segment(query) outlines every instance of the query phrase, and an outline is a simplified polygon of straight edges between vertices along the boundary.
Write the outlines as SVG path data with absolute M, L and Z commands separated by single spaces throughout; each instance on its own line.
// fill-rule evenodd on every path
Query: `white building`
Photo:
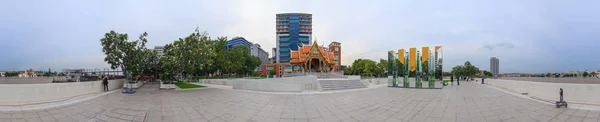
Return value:
M 157 54 L 159 57 L 164 55 L 164 46 L 155 46 L 154 49 L 155 50 L 157 51 Z
M 261 47 L 259 44 L 253 44 L 251 48 L 251 55 L 259 57 L 259 58 L 261 61 L 261 65 L 264 64 L 268 64 L 269 62 L 269 57 L 267 52 L 263 49 Z M 259 68 L 261 68 L 260 66 Z

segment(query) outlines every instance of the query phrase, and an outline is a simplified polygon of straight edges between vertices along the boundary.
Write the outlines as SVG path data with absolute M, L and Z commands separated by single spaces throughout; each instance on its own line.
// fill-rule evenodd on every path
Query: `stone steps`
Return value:
M 332 90 L 336 90 L 351 89 L 366 88 L 366 86 L 359 80 L 352 80 L 340 79 L 332 80 L 326 79 L 322 79 L 318 81 L 323 91 Z

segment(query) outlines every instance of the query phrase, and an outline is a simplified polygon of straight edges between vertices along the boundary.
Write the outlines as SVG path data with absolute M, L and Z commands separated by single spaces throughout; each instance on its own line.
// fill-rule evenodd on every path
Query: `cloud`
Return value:
M 509 42 L 503 42 L 499 43 L 493 44 L 488 44 L 483 46 L 482 49 L 493 50 L 497 48 L 503 48 L 510 49 L 515 48 L 515 45 Z

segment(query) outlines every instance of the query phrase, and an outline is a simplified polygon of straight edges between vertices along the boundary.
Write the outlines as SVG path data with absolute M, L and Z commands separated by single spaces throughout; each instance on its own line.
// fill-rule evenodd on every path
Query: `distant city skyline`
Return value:
M 5 1 L 0 8 L 0 47 L 0 71 L 35 69 L 34 70 L 88 68 L 107 68 L 99 39 L 110 30 L 128 34 L 132 41 L 141 33 L 148 32 L 148 47 L 161 46 L 187 36 L 193 32 L 196 27 L 209 33 L 212 38 L 223 36 L 232 37 L 243 37 L 261 45 L 263 49 L 269 50 L 276 46 L 276 13 L 312 13 L 312 39 L 317 38 L 319 44 L 328 44 L 335 41 L 343 44 L 341 59 L 343 65 L 350 65 L 355 59 L 362 58 L 374 60 L 386 59 L 387 50 L 403 47 L 413 47 L 441 45 L 444 49 L 444 71 L 449 71 L 453 66 L 463 64 L 468 61 L 483 70 L 489 70 L 489 57 L 494 56 L 502 58 L 501 73 L 537 73 L 600 69 L 597 35 L 600 35 L 600 11 L 596 6 L 600 1 L 587 0 L 579 1 L 534 0 L 530 1 L 509 0 L 505 1 L 484 1 L 470 0 L 448 1 L 346 1 L 337 0 L 327 1 L 310 0 L 294 1 L 259 0 L 255 1 L 232 0 L 216 1 L 194 0 L 170 1 L 149 0 L 113 1 L 76 1 L 59 0 L 55 1 Z

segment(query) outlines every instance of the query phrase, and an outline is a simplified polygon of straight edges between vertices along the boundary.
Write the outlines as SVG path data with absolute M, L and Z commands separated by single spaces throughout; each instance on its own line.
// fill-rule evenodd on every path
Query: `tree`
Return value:
M 246 57 L 245 58 L 244 68 L 245 74 L 250 75 L 254 74 L 255 73 L 255 69 L 262 63 L 260 59 L 256 56 L 248 55 L 250 56 Z
M 379 59 L 381 60 L 376 64 L 375 74 L 378 76 L 382 76 L 384 74 L 388 71 L 388 60 L 383 59 Z M 388 73 L 390 73 L 389 71 Z
M 228 45 L 227 38 L 225 37 L 219 37 L 214 43 L 212 46 L 213 49 L 211 50 L 215 52 L 213 59 L 215 62 L 219 62 L 221 63 L 216 63 L 210 68 L 210 72 L 212 73 L 216 72 L 221 71 L 226 68 L 227 68 L 228 65 L 224 65 L 226 64 L 222 63 L 227 61 L 228 53 L 227 55 L 228 50 L 226 49 L 227 43 Z M 222 75 L 222 73 L 219 74 Z
M 472 77 L 476 74 L 480 73 L 480 69 L 474 66 L 468 61 L 464 63 L 464 65 L 458 65 L 452 68 L 451 74 L 454 75 L 463 76 L 467 76 Z
M 451 74 L 454 75 L 460 75 L 458 76 L 463 75 L 464 75 L 464 66 L 460 65 L 456 65 L 458 66 L 453 67 L 451 71 Z
M 226 70 L 229 73 L 239 73 L 239 74 L 243 73 L 246 56 L 247 58 L 249 54 L 249 51 L 247 47 L 245 46 L 239 45 L 230 49 L 228 53 L 228 62 Z
M 274 70 L 270 70 L 269 73 L 269 75 L 274 76 L 272 75 L 276 75 L 276 71 Z
M 137 69 L 141 70 L 140 73 L 140 75 L 150 75 L 156 77 L 159 75 L 160 66 L 159 62 L 159 58 L 156 51 L 155 50 L 143 49 L 142 51 L 141 49 L 140 57 L 138 58 L 141 62 L 139 63 L 141 67 Z
M 378 69 L 377 63 L 369 59 L 358 59 L 354 61 L 351 66 L 347 68 L 349 70 L 344 73 L 351 72 L 347 74 L 355 75 L 359 75 L 366 76 L 364 75 L 370 76 L 377 75 L 375 74 L 381 72 L 379 71 L 383 71 L 382 69 Z M 383 72 L 380 73 L 383 74 Z
M 480 72 L 479 70 L 480 69 L 474 66 L 468 61 L 466 63 L 465 61 L 464 67 L 464 71 L 465 69 L 463 76 L 467 76 L 471 77 Z
M 589 74 L 586 70 L 585 72 L 584 70 L 583 77 L 587 77 Z
M 484 76 L 487 77 L 492 77 L 493 75 L 491 72 L 487 71 L 482 71 L 484 72 Z
M 139 36 L 139 40 L 134 41 L 130 42 L 128 40 L 128 35 L 115 32 L 111 30 L 111 31 L 105 34 L 104 38 L 100 39 L 103 50 L 106 56 L 104 60 L 111 65 L 111 69 L 115 69 L 119 68 L 123 71 L 124 75 L 128 76 L 132 74 L 129 73 L 139 73 L 139 68 L 144 68 L 140 66 L 142 62 L 139 58 L 141 49 L 145 49 L 145 44 L 147 41 L 146 37 L 147 33 L 145 32 Z
M 188 36 L 184 38 L 180 38 L 172 43 L 165 45 L 164 49 L 164 58 L 161 58 L 161 63 L 164 59 L 163 68 L 169 66 L 168 72 L 172 74 L 182 73 L 185 77 L 211 73 L 216 70 L 215 54 L 213 50 L 213 42 L 210 38 L 206 32 L 200 32 L 197 28 L 193 33 Z M 161 74 L 165 74 L 164 72 Z

